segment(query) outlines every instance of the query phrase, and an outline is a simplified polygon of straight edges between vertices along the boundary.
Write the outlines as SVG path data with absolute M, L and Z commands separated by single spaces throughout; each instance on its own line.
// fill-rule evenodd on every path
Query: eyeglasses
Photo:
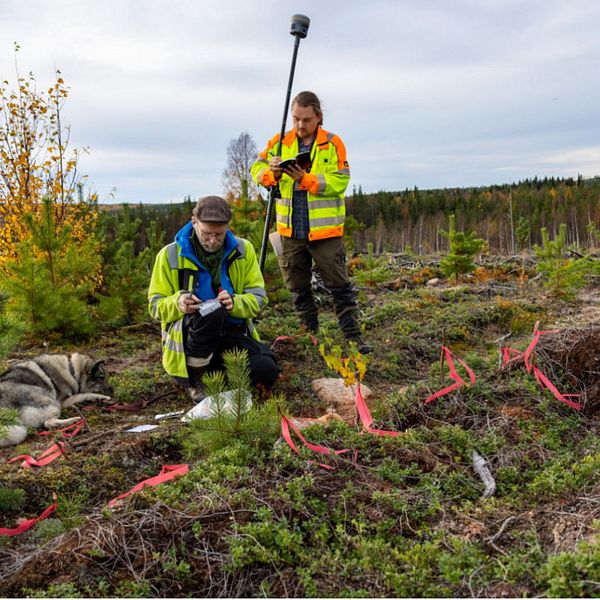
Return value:
M 226 235 L 226 231 L 224 232 L 207 232 L 200 230 L 199 233 L 201 239 L 205 241 L 209 241 L 209 240 L 213 239 L 216 241 L 220 241 L 224 239 Z

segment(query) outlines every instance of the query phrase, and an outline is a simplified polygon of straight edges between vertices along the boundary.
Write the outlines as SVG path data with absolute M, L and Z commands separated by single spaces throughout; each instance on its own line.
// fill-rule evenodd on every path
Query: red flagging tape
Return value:
M 71 438 L 76 436 L 81 430 L 86 422 L 85 419 L 82 419 L 77 422 L 70 425 L 62 429 L 56 430 L 55 432 L 51 431 L 42 431 L 36 433 L 40 436 L 45 436 L 52 435 L 55 433 L 62 433 L 62 438 Z
M 511 360 L 519 360 L 523 358 L 524 353 L 520 351 L 513 348 L 507 347 L 501 347 L 502 358 L 502 362 L 503 366 L 507 366 Z
M 66 450 L 66 445 L 62 442 L 56 442 L 39 456 L 37 459 L 29 455 L 22 455 L 12 458 L 7 461 L 9 463 L 19 460 L 23 460 L 22 464 L 23 468 L 27 469 L 33 466 L 38 467 L 46 466 L 64 454 Z
M 29 455 L 21 455 L 8 460 L 8 463 L 14 462 L 18 460 L 23 460 L 22 464 L 23 468 L 29 468 L 33 466 L 38 467 L 46 466 L 58 458 L 67 451 L 67 446 L 65 443 L 58 441 L 43 452 L 37 459 Z M 77 422 L 59 430 L 58 433 L 61 433 L 63 438 L 71 438 L 76 436 L 81 430 L 85 423 L 85 419 L 82 419 Z M 42 432 L 38 432 L 39 435 L 53 435 L 49 430 Z
M 20 534 L 26 531 L 38 522 L 46 518 L 55 511 L 57 507 L 56 502 L 46 508 L 37 518 L 22 521 L 17 527 L 12 529 L 6 528 L 0 528 L 0 536 L 12 536 Z
M 305 446 L 314 452 L 325 455 L 339 455 L 350 451 L 350 449 L 335 450 L 319 445 L 308 442 L 301 433 L 300 431 L 288 417 L 282 414 L 282 419 L 281 423 L 282 431 L 282 436 L 292 450 L 298 454 L 300 453 L 291 436 L 290 429 L 291 428 Z M 335 470 L 332 466 L 314 461 L 309 461 L 310 463 L 315 464 L 323 468 L 330 470 Z
M 519 361 L 523 360 L 525 366 L 528 373 L 532 373 L 541 388 L 546 388 L 553 394 L 555 398 L 576 410 L 580 411 L 583 407 L 582 405 L 569 399 L 573 397 L 579 397 L 580 394 L 562 394 L 551 381 L 534 365 L 532 359 L 535 348 L 541 336 L 550 333 L 556 333 L 556 330 L 538 331 L 537 324 L 534 328 L 533 337 L 525 352 L 509 347 L 502 347 L 501 350 L 503 361 L 503 366 L 507 366 L 511 360 Z
M 476 381 L 476 376 L 470 367 L 462 360 L 452 354 L 450 350 L 446 346 L 442 346 L 442 350 L 445 354 L 447 363 L 450 371 L 450 378 L 456 382 L 427 397 L 424 402 L 427 404 L 436 399 L 450 393 L 466 384 L 466 382 L 458 373 L 451 356 L 454 356 L 459 363 L 464 367 L 468 374 L 472 386 Z
M 189 465 L 185 464 L 181 464 L 179 465 L 164 465 L 159 475 L 144 480 L 139 483 L 126 492 L 109 501 L 108 506 L 112 507 L 120 500 L 128 496 L 138 492 L 147 487 L 153 487 L 165 482 L 186 474 L 189 470 Z
M 373 434 L 383 436 L 391 436 L 393 437 L 401 435 L 401 432 L 386 430 L 382 430 L 371 427 L 373 420 L 367 405 L 362 395 L 360 387 L 360 383 L 356 385 L 355 400 L 357 411 L 362 424 L 366 431 Z
M 550 380 L 535 366 L 533 370 L 534 375 L 541 387 L 545 387 L 560 401 L 579 411 L 584 407 L 580 404 L 568 399 L 570 397 L 579 397 L 579 394 L 561 394 Z
M 300 454 L 298 449 L 292 438 L 290 430 L 291 428 L 306 447 L 316 453 L 328 456 L 346 453 L 351 451 L 350 449 L 334 450 L 327 447 L 311 443 L 306 440 L 299 430 L 289 418 L 282 414 L 282 419 L 281 423 L 282 431 L 282 437 L 295 453 Z M 362 395 L 360 384 L 357 384 L 355 396 L 355 400 L 358 413 L 364 428 L 369 433 L 382 436 L 398 436 L 402 434 L 401 432 L 377 429 L 372 427 L 373 419 Z M 335 470 L 332 466 L 327 464 L 310 460 L 310 464 L 315 464 L 327 470 Z M 352 461 L 356 462 L 357 458 L 357 454 L 355 450 Z

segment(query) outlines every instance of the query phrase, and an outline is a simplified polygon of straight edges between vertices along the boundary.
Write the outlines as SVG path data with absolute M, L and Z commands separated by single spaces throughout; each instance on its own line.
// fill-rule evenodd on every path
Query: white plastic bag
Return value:
M 215 400 L 212 396 L 207 396 L 184 415 L 181 419 L 182 422 L 189 422 L 195 419 L 207 419 L 211 417 L 213 413 L 213 408 Z M 233 413 L 234 409 L 234 397 L 235 393 L 232 389 L 221 393 L 220 395 L 224 400 L 223 410 Z M 244 397 L 244 405 L 241 413 L 247 412 L 252 407 L 252 398 L 250 392 L 245 392 Z

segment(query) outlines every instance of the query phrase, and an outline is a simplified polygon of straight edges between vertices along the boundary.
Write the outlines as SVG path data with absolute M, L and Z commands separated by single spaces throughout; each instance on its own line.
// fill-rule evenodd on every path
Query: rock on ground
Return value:
M 338 414 L 342 419 L 351 424 L 356 422 L 355 396 L 356 390 L 356 385 L 345 387 L 343 379 L 339 378 L 320 378 L 313 381 L 311 385 L 313 391 L 317 394 L 318 398 L 326 403 L 330 408 L 330 410 Z M 361 383 L 361 391 L 363 397 L 368 404 L 369 397 L 372 396 L 372 391 L 365 385 Z

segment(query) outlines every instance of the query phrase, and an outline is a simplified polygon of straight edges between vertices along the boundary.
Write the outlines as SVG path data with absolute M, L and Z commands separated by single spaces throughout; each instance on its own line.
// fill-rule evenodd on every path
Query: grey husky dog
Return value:
M 27 427 L 37 428 L 43 426 L 50 428 L 71 424 L 79 420 L 79 417 L 60 419 L 61 409 L 86 401 L 110 401 L 112 390 L 106 379 L 106 375 L 101 361 L 96 361 L 85 355 L 76 353 L 69 355 L 56 355 L 46 354 L 16 364 L 0 376 L 0 408 L 14 409 L 18 412 L 17 423 L 8 427 L 7 431 L 0 435 L 0 447 L 18 444 L 27 437 Z

